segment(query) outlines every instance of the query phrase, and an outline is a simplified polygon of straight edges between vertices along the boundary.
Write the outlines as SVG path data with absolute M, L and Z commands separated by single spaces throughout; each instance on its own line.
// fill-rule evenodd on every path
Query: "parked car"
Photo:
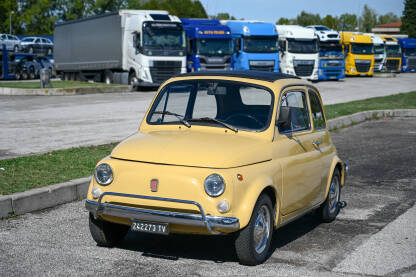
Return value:
M 36 61 L 36 56 L 34 55 L 14 55 L 16 56 L 12 56 L 12 60 L 13 66 L 15 73 L 15 78 L 18 80 L 36 79 L 39 75 L 40 69 L 42 68 L 41 64 Z
M 332 222 L 339 212 L 341 191 L 348 167 L 338 156 L 329 134 L 321 98 L 317 88 L 296 77 L 279 73 L 252 71 L 202 71 L 182 75 L 168 80 L 160 88 L 145 116 L 138 131 L 115 147 L 110 155 L 97 164 L 87 195 L 86 208 L 90 211 L 89 224 L 92 237 L 100 246 L 113 246 L 124 238 L 128 230 L 160 234 L 180 233 L 185 234 L 206 234 L 213 235 L 234 233 L 236 254 L 241 264 L 254 265 L 264 262 L 267 258 L 274 230 L 315 209 L 324 222 Z
M 24 52 L 33 53 L 42 53 L 48 55 L 52 55 L 53 53 L 53 46 L 54 48 L 52 41 L 46 38 L 34 37 L 26 37 L 21 40 L 21 47 Z
M 39 56 L 35 58 L 36 62 L 43 68 L 49 69 L 52 74 L 53 70 L 53 63 L 46 57 L 43 56 Z
M 5 44 L 8 51 L 12 51 L 17 52 L 20 50 L 20 43 L 21 43 L 18 37 L 14 35 L 6 34 L 0 34 L 0 47 L 2 50 L 2 44 Z

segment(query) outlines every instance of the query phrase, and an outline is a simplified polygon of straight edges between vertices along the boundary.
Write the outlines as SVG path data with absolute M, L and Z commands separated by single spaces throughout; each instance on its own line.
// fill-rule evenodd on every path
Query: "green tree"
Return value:
M 219 13 L 215 16 L 213 16 L 210 18 L 221 20 L 235 20 L 236 18 L 227 13 Z
M 17 1 L 13 0 L 4 0 L 0 1 L 0 33 L 9 33 L 10 25 L 10 16 L 11 14 L 12 32 L 12 33 L 16 34 L 21 32 L 21 28 L 18 27 L 20 27 L 17 18 L 21 15 L 18 11 L 18 5 Z
M 302 25 L 300 26 L 317 25 L 321 25 L 322 23 L 322 21 L 320 15 L 318 14 L 307 13 L 306 11 L 302 11 L 300 15 L 297 16 L 296 20 L 297 24 Z
M 330 28 L 335 30 L 339 29 L 339 22 L 337 17 L 334 17 L 330 15 L 326 15 L 322 20 L 322 24 Z
M 405 0 L 405 7 L 403 13 L 402 21 L 401 32 L 407 34 L 412 38 L 416 38 L 416 0 Z
M 396 22 L 400 21 L 400 18 L 395 14 L 391 12 L 390 12 L 383 15 L 379 15 L 377 20 L 377 24 L 384 24 L 389 23 Z
M 351 14 L 345 13 L 340 16 L 338 20 L 339 29 L 337 30 L 344 31 L 355 31 L 355 30 L 357 26 L 357 17 L 355 14 Z
M 359 25 L 360 31 L 367 32 L 371 32 L 373 27 L 377 24 L 377 15 L 374 9 L 370 8 L 366 5 L 364 5 L 364 8 L 362 14 L 360 18 L 360 23 Z

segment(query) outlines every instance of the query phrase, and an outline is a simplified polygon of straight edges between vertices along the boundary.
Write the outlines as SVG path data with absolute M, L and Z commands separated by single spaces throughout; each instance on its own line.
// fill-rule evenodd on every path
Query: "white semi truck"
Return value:
M 318 80 L 319 55 L 318 40 L 314 30 L 312 29 L 294 25 L 275 25 L 279 35 L 280 61 L 280 72 L 295 75 L 307 80 Z
M 178 17 L 171 15 L 166 11 L 140 10 L 120 10 L 120 11 L 62 23 L 56 25 L 54 35 L 55 45 L 54 52 L 56 72 L 65 80 L 91 80 L 112 83 L 129 84 L 135 86 L 158 86 L 172 76 L 186 72 L 186 42 L 182 24 Z
M 365 33 L 365 35 L 370 35 L 373 42 L 374 48 L 374 71 L 376 72 L 380 72 L 384 70 L 384 66 L 386 59 L 386 54 L 384 42 L 380 37 L 374 34 L 370 33 Z

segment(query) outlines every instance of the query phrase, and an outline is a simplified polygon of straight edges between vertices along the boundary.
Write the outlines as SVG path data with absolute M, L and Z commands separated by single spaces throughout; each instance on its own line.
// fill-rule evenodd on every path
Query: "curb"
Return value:
M 30 212 L 42 210 L 48 208 L 54 207 L 58 205 L 86 198 L 87 192 L 91 177 L 76 179 L 66 182 L 33 189 L 26 191 L 4 196 L 0 196 L 0 218 L 4 218 L 13 215 L 21 215 Z
M 4 196 L 0 196 L 0 218 L 5 218 L 14 215 L 19 215 L 44 209 L 54 207 L 58 205 L 86 198 L 87 193 L 91 177 L 81 178 L 58 184 L 51 185 L 26 191 Z M 368 120 L 372 120 L 385 117 L 416 117 L 416 109 L 403 109 L 401 110 L 384 110 L 366 111 L 357 113 L 328 120 L 328 127 L 329 131 L 338 130 L 338 129 L 348 127 Z
M 56 96 L 73 95 L 90 94 L 101 93 L 124 92 L 130 92 L 131 88 L 128 86 L 111 86 L 107 87 L 103 86 L 103 87 L 98 86 L 96 87 L 85 87 L 63 88 L 56 88 L 34 89 L 11 88 L 5 87 L 0 87 L 0 95 L 19 96 L 47 96 L 51 95 Z

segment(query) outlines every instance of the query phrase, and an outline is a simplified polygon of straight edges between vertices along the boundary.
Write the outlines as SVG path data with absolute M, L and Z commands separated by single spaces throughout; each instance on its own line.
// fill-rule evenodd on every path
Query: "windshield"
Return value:
M 324 26 L 315 26 L 314 28 L 319 31 L 326 31 L 330 30 L 330 29 Z
M 164 125 L 168 124 L 185 125 L 190 128 L 195 125 L 201 125 L 219 128 L 224 128 L 236 130 L 261 131 L 266 129 L 269 125 L 273 107 L 273 96 L 270 91 L 263 87 L 232 81 L 208 80 L 194 80 L 192 81 L 180 81 L 171 83 L 164 87 L 157 97 L 149 112 L 147 119 L 147 123 L 153 125 Z
M 399 45 L 386 45 L 386 52 L 388 57 L 400 57 L 401 55 L 401 49 Z
M 273 53 L 278 51 L 278 37 L 276 36 L 271 37 L 271 36 L 252 36 L 248 37 L 244 37 L 244 46 L 243 50 L 244 52 L 253 53 Z
M 26 38 L 21 41 L 23 42 L 33 42 L 34 40 L 34 38 Z
M 404 54 L 407 56 L 416 56 L 416 48 L 405 48 L 404 50 Z
M 214 55 L 231 55 L 233 50 L 232 47 L 231 39 L 198 39 L 197 42 L 197 53 L 200 55 L 205 55 L 209 56 Z
M 383 45 L 377 45 L 375 46 L 374 47 L 374 54 L 384 54 L 384 52 L 385 50 Z
M 155 28 L 149 25 L 144 25 L 143 32 L 143 47 L 164 48 L 170 48 L 179 49 L 177 48 L 183 49 L 185 46 L 185 36 L 183 30 L 179 25 L 177 28 L 165 28 L 159 27 Z
M 312 40 L 302 40 L 288 39 L 288 51 L 292 53 L 317 53 L 318 51 L 318 46 L 317 41 L 316 39 Z
M 351 43 L 351 53 L 356 54 L 374 54 L 374 49 L 373 44 L 365 43 Z
M 342 48 L 341 44 L 337 43 L 323 43 L 321 42 L 319 46 L 321 54 L 322 52 L 342 52 Z M 330 53 L 326 53 L 328 54 Z

